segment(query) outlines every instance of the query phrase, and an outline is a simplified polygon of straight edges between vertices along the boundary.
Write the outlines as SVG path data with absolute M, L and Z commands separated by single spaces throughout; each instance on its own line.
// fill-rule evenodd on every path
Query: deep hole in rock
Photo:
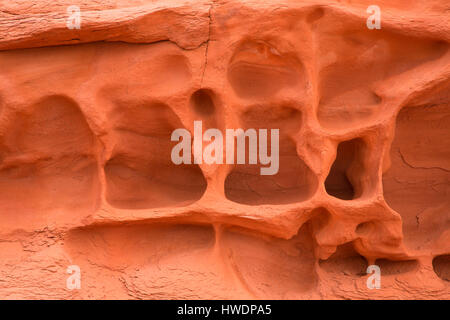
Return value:
M 207 116 L 212 115 L 215 111 L 214 97 L 215 97 L 213 92 L 211 90 L 207 89 L 200 89 L 193 93 L 191 97 L 190 102 L 192 107 L 196 113 L 203 116 Z
M 200 199 L 206 189 L 207 183 L 199 166 L 186 164 L 176 165 L 171 161 L 171 150 L 177 142 L 171 141 L 171 134 L 175 129 L 183 128 L 181 121 L 168 105 L 157 102 L 137 103 L 130 102 L 117 104 L 111 115 L 114 125 L 114 131 L 117 141 L 113 154 L 105 166 L 107 186 L 106 200 L 115 207 L 127 209 L 144 209 L 157 207 L 178 206 L 188 205 Z
M 243 122 L 247 128 L 269 128 L 267 135 L 268 139 L 268 150 L 271 151 L 270 135 L 269 131 L 273 128 L 279 128 L 279 171 L 273 175 L 260 175 L 261 164 L 252 165 L 247 163 L 236 165 L 225 180 L 225 195 L 228 199 L 236 202 L 250 205 L 273 204 L 285 204 L 303 201 L 311 197 L 317 187 L 317 179 L 313 172 L 297 154 L 296 144 L 292 137 L 299 129 L 301 124 L 301 115 L 300 111 L 288 106 L 278 107 L 254 106 L 243 114 Z M 247 159 L 249 151 L 247 138 L 246 141 L 246 151 Z
M 77 103 L 67 96 L 53 95 L 43 98 L 28 107 L 26 112 L 17 113 L 11 128 L 3 138 L 1 143 L 0 158 L 4 158 L 0 168 L 0 211 L 15 213 L 11 215 L 3 215 L 2 223 L 24 221 L 31 223 L 44 221 L 52 215 L 50 208 L 66 210 L 74 215 L 66 214 L 67 219 L 71 219 L 85 212 L 89 213 L 95 208 L 98 198 L 99 187 L 95 154 L 96 140 L 86 120 Z M 65 219 L 58 214 L 58 219 Z
M 352 140 L 343 142 L 339 144 L 336 157 L 329 174 L 325 182 L 325 187 L 328 194 L 337 198 L 344 200 L 351 200 L 357 198 L 362 192 L 361 188 L 359 185 L 359 179 L 358 175 L 362 173 L 362 159 L 361 150 L 364 144 L 362 140 L 358 138 Z
M 360 235 L 364 235 L 370 233 L 376 226 L 375 227 L 375 222 L 371 221 L 366 221 L 368 222 L 363 222 L 357 225 L 357 226 L 355 230 L 356 234 Z
M 446 281 L 450 281 L 450 254 L 448 255 L 441 255 L 434 258 L 432 264 L 433 264 L 433 268 L 437 276 L 442 279 Z
M 374 120 L 381 115 L 381 97 L 373 92 L 373 88 L 379 83 L 387 78 L 399 76 L 417 67 L 438 60 L 448 51 L 448 44 L 431 39 L 414 38 L 383 29 L 375 32 L 371 30 L 358 27 L 356 28 L 343 24 L 342 28 L 337 26 L 333 33 L 318 33 L 319 45 L 318 51 L 320 56 L 326 57 L 329 53 L 329 46 L 324 44 L 333 43 L 335 61 L 320 69 L 319 84 L 321 95 L 317 115 L 322 126 L 334 129 L 345 129 L 351 126 L 359 126 Z M 328 25 L 336 17 L 330 14 L 324 16 L 321 20 L 316 22 L 322 26 Z
M 268 97 L 276 95 L 280 90 L 291 88 L 301 88 L 306 84 L 306 78 L 304 68 L 302 64 L 292 52 L 284 52 L 269 42 L 260 40 L 246 40 L 239 44 L 230 62 L 227 74 L 228 81 L 235 92 L 240 98 L 249 99 L 264 99 Z

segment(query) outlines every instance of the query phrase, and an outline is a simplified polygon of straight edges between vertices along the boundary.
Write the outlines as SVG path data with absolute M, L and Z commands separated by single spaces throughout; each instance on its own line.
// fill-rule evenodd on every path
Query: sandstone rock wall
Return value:
M 0 297 L 5 299 L 24 298 L 100 299 L 105 298 L 188 299 L 192 298 L 337 299 L 450 299 L 450 5 L 447 0 L 415 1 L 398 0 L 298 1 L 218 1 L 80 0 L 81 29 L 67 28 L 69 0 L 0 1 Z M 171 132 L 180 127 L 192 132 L 195 120 L 201 120 L 205 128 L 280 128 L 280 171 L 274 176 L 259 175 L 259 165 L 175 164 L 171 161 Z M 67 266 L 78 265 L 81 271 L 81 289 L 66 288 Z M 381 289 L 367 288 L 367 265 L 378 265 L 381 270 Z M 381 7 L 381 29 L 369 29 L 366 24 L 370 4 Z

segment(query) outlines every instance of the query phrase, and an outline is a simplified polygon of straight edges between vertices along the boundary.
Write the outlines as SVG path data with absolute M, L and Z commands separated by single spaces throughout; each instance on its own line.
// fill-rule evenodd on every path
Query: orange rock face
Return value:
M 152 1 L 148 0 L 78 1 L 79 11 L 68 11 L 72 1 L 3 1 L 0 6 L 0 299 L 115 299 L 254 299 L 450 299 L 450 7 L 448 0 L 410 1 L 403 0 L 281 1 Z M 260 175 L 261 164 L 174 163 L 170 155 L 176 143 L 170 137 L 180 127 L 194 134 L 194 121 L 202 121 L 203 129 L 279 129 L 279 171 L 273 175 Z M 380 6 L 380 28 L 369 28 L 370 5 Z M 379 287 L 370 286 L 372 274 L 370 265 L 380 268 Z

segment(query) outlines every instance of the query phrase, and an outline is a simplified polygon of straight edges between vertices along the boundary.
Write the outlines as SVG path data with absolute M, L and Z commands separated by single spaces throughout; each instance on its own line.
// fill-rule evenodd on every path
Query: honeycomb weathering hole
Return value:
M 171 135 L 174 130 L 183 127 L 181 122 L 174 112 L 166 105 L 158 102 L 150 102 L 146 104 L 118 103 L 112 113 L 117 143 L 112 156 L 105 166 L 105 171 L 107 183 L 107 201 L 112 205 L 119 208 L 138 209 L 172 206 L 186 205 L 200 199 L 206 189 L 206 181 L 200 168 L 196 165 L 175 165 L 171 160 L 171 151 L 175 143 L 171 141 Z
M 192 94 L 190 102 L 195 112 L 200 115 L 205 116 L 209 116 L 213 114 L 214 114 L 215 110 L 214 98 L 214 94 L 211 90 L 207 89 L 201 89 L 199 90 L 198 90 Z
M 364 142 L 360 139 L 355 139 L 353 140 L 343 142 L 338 145 L 336 158 L 332 166 L 325 182 L 325 187 L 328 194 L 340 199 L 347 200 L 351 200 L 356 198 L 362 194 L 362 187 L 360 181 L 363 174 L 363 154 Z
M 414 247 L 423 246 L 426 242 L 430 245 L 450 228 L 450 199 L 448 195 L 450 176 L 450 136 L 448 132 L 450 125 L 450 111 L 449 104 L 443 104 L 431 106 L 409 107 L 402 109 L 397 118 L 395 137 L 392 143 L 390 154 L 391 160 L 391 166 L 383 176 L 383 182 L 384 196 L 389 206 L 399 213 L 402 218 L 405 243 Z
M 419 266 L 419 262 L 416 260 L 396 261 L 384 259 L 377 259 L 375 263 L 375 265 L 379 266 L 381 271 L 381 275 L 394 275 L 401 274 L 418 270 Z
M 382 99 L 375 91 L 376 86 L 387 78 L 400 75 L 421 65 L 437 60 L 444 55 L 448 48 L 448 44 L 444 42 L 418 38 L 412 41 L 411 37 L 396 34 L 382 29 L 375 32 L 368 29 L 338 30 L 320 33 L 320 43 L 326 44 L 333 43 L 333 51 L 326 45 L 319 49 L 322 67 L 320 71 L 320 82 L 319 86 L 321 94 L 318 110 L 318 119 L 324 127 L 332 129 L 341 129 L 352 125 L 357 126 L 377 118 L 382 112 Z M 322 24 L 318 29 L 323 28 L 325 29 L 334 24 L 328 19 L 336 19 L 332 14 L 321 19 Z
M 94 137 L 82 113 L 76 103 L 70 99 L 62 96 L 51 96 L 42 99 L 27 110 L 16 114 L 14 125 L 4 137 L 2 151 L 3 160 L 0 171 L 0 205 L 3 212 L 15 213 L 10 215 L 2 215 L 2 219 L 19 220 L 23 214 L 32 214 L 32 219 L 27 215 L 27 220 L 35 221 L 43 219 L 55 209 L 63 209 L 72 212 L 64 217 L 71 220 L 70 214 L 77 216 L 85 210 L 93 210 L 98 197 L 97 163 L 95 156 L 95 142 Z
M 298 202 L 306 200 L 311 197 L 315 191 L 317 184 L 315 176 L 309 168 L 297 155 L 295 143 L 291 140 L 280 141 L 280 167 L 277 174 L 270 176 L 264 176 L 260 175 L 260 166 L 254 165 L 237 165 L 227 177 L 225 181 L 225 194 L 228 199 L 236 202 L 250 205 L 267 204 L 284 204 Z
M 295 142 L 291 136 L 300 129 L 301 121 L 301 112 L 291 107 L 273 107 L 255 106 L 243 113 L 243 120 L 246 126 L 252 128 L 280 128 L 279 155 L 279 168 L 278 173 L 271 175 L 260 175 L 260 165 L 236 165 L 228 175 L 225 181 L 225 195 L 228 199 L 239 203 L 251 205 L 268 204 L 284 204 L 298 202 L 306 200 L 313 195 L 317 187 L 317 183 L 316 176 L 298 155 Z M 268 150 L 270 150 L 270 143 L 268 143 Z
M 208 88 L 202 88 L 192 93 L 189 101 L 189 105 L 192 112 L 190 112 L 191 116 L 193 117 L 193 121 L 202 121 L 202 126 L 204 130 L 211 129 L 216 129 L 220 128 L 224 125 L 223 112 L 221 101 L 218 97 L 214 91 Z
M 65 242 L 67 250 L 74 259 L 106 266 L 115 269 L 129 266 L 136 267 L 140 265 L 155 264 L 165 257 L 169 257 L 202 249 L 211 249 L 214 244 L 214 229 L 210 226 L 199 225 L 167 224 L 158 223 L 152 224 L 108 225 L 74 229 L 69 233 Z
M 186 85 L 189 81 L 192 75 L 190 70 L 189 63 L 188 59 L 182 55 L 173 54 L 169 55 L 163 54 L 159 57 L 157 57 L 158 63 L 154 63 L 155 67 L 152 71 L 153 75 L 158 75 L 154 79 L 154 90 L 159 90 L 163 92 L 170 92 L 174 91 L 174 88 L 180 88 Z
M 308 223 L 300 228 L 297 235 L 288 240 L 272 238 L 255 233 L 247 232 L 238 228 L 233 228 L 224 232 L 221 242 L 228 259 L 242 282 L 257 297 L 269 297 L 273 299 L 295 299 L 295 295 L 312 290 L 316 287 L 318 280 L 314 269 L 315 261 L 312 238 L 308 228 Z
M 450 281 L 450 255 L 442 255 L 434 258 L 432 262 L 434 271 L 438 277 L 446 281 Z
M 230 62 L 228 69 L 228 80 L 234 90 L 239 97 L 252 99 L 268 97 L 274 95 L 282 89 L 295 87 L 305 80 L 301 62 L 297 60 L 296 55 L 292 53 L 282 53 L 273 45 L 266 41 L 260 40 L 248 40 L 239 44 Z
M 376 222 L 374 221 L 366 221 L 366 222 L 359 223 L 355 229 L 356 234 L 361 235 L 366 235 L 376 228 Z

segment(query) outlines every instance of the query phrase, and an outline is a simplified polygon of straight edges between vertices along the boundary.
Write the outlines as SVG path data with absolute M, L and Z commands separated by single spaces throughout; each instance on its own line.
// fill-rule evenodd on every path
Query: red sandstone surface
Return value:
M 68 0 L 0 1 L 0 299 L 197 299 L 450 299 L 450 5 L 448 0 L 248 1 L 216 1 L 84 0 L 74 3 Z M 202 120 L 205 128 L 280 128 L 280 170 L 275 176 L 261 176 L 257 165 L 175 165 L 170 159 L 172 131 L 179 127 L 193 131 L 193 121 Z M 66 288 L 67 267 L 77 264 L 81 272 L 81 289 Z M 381 267 L 381 289 L 369 289 L 366 284 L 368 265 Z M 381 29 L 368 29 L 366 23 L 370 4 L 381 7 Z M 67 28 L 68 5 L 80 6 L 81 29 Z

